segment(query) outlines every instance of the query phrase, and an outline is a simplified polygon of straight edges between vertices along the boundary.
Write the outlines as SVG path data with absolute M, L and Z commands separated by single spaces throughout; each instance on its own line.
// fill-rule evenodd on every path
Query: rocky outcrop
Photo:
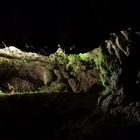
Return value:
M 102 111 L 105 113 L 109 112 L 111 114 L 115 116 L 116 116 L 120 115 L 128 121 L 135 122 L 140 122 L 140 101 L 136 99 L 135 99 L 131 96 L 132 97 L 125 95 L 115 95 L 111 94 L 107 96 L 102 100 L 102 104 L 100 106 Z
M 98 74 L 96 68 L 94 67 L 95 68 L 91 70 L 81 71 L 80 72 L 77 77 L 78 78 L 70 78 L 69 77 L 68 82 L 72 89 L 72 91 L 77 93 L 78 92 L 88 92 L 90 88 L 91 88 L 96 84 L 98 83 L 98 78 L 99 80 L 98 76 L 100 76 L 96 74 Z
M 140 51 L 139 47 L 140 37 L 138 33 L 134 32 L 130 29 L 128 29 L 128 30 L 110 34 L 110 38 L 109 39 L 104 41 L 101 45 L 101 49 L 104 57 L 105 55 L 106 57 L 106 64 L 101 66 L 103 70 L 104 68 L 106 72 L 107 71 L 106 77 L 102 77 L 105 79 L 106 78 L 107 83 L 104 84 L 104 87 L 109 87 L 111 90 L 106 94 L 99 97 L 98 102 L 99 107 L 101 108 L 104 113 L 109 112 L 114 115 L 116 116 L 120 114 L 129 120 L 133 121 L 140 122 L 140 107 L 139 102 L 140 98 L 139 94 L 140 90 L 139 83 L 139 78 L 140 64 L 138 60 L 139 60 L 140 56 Z M 101 72 L 101 67 L 100 70 Z
M 42 92 L 44 93 L 61 92 L 84 93 L 91 92 L 95 92 L 94 88 L 99 86 L 102 91 L 100 96 L 98 100 L 98 106 L 104 113 L 109 112 L 114 115 L 121 114 L 128 116 L 132 119 L 134 118 L 139 121 L 140 119 L 140 115 L 139 101 L 138 99 L 140 90 L 139 86 L 140 80 L 139 76 L 140 66 L 139 61 L 140 55 L 139 46 L 140 38 L 138 33 L 134 32 L 130 29 L 126 30 L 115 33 L 111 33 L 109 38 L 101 43 L 99 47 L 87 53 L 73 54 L 65 54 L 63 50 L 60 48 L 53 54 L 46 56 L 41 55 L 34 53 L 29 52 L 24 52 L 14 47 L 10 47 L 6 48 L 0 50 L 0 88 L 1 86 L 0 93 L 8 93 L 12 94 L 29 92 L 38 93 Z M 132 97 L 138 100 L 131 100 Z
M 48 56 L 39 55 L 34 53 L 29 52 L 31 53 L 24 52 L 14 47 L 9 47 L 0 50 L 0 79 L 1 77 L 0 86 L 2 91 L 7 93 L 16 92 L 14 93 L 21 92 L 53 92 L 57 92 L 61 91 L 78 93 L 81 92 L 87 92 L 96 84 L 98 84 L 99 77 L 99 73 L 94 63 L 90 66 L 89 66 L 88 62 L 86 65 L 85 60 L 84 60 L 77 55 L 65 55 L 61 48 L 58 48 L 57 52 Z
M 19 76 L 24 79 L 32 82 L 33 83 L 35 84 L 33 85 L 40 86 L 47 85 L 51 83 L 54 79 L 54 75 L 53 70 L 50 70 L 46 68 L 46 65 L 36 61 L 37 62 L 32 62 L 25 64 L 22 66 L 21 65 L 21 70 L 19 72 Z

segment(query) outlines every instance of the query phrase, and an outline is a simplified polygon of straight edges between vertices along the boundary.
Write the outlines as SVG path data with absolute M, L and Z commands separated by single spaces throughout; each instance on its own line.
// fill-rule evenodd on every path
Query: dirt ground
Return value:
M 93 140 L 111 139 L 115 140 L 126 139 L 136 139 L 139 135 L 140 125 L 128 122 L 121 116 L 117 116 L 115 117 L 108 114 L 104 114 L 96 108 L 97 100 L 99 94 L 97 93 L 78 94 L 68 93 L 57 93 L 47 94 L 27 94 L 23 95 L 1 96 L 0 99 L 0 128 L 1 126 L 0 135 L 0 140 L 29 140 L 33 139 L 44 140 L 54 140 L 58 139 L 63 140 L 90 140 L 95 139 Z

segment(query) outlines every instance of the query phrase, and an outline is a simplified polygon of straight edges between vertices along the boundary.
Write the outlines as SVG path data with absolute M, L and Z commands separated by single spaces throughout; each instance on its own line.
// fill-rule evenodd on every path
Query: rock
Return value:
M 101 106 L 102 111 L 105 113 L 109 111 L 110 111 L 110 107 L 114 104 L 113 103 L 115 96 L 111 94 L 109 95 L 102 101 Z
M 26 80 L 24 80 L 20 78 L 16 77 L 13 77 L 7 81 L 2 82 L 2 84 L 1 84 L 3 87 L 4 88 L 9 92 L 11 93 L 13 92 L 17 93 L 15 92 L 27 92 L 28 91 L 29 92 L 34 91 L 34 85 L 30 82 Z
M 140 55 L 139 43 L 140 38 L 135 32 L 130 29 L 127 30 L 114 33 L 111 33 L 109 38 L 101 43 L 100 47 L 101 49 L 100 55 L 98 55 L 99 58 L 103 58 L 101 59 L 99 59 L 98 64 L 100 61 L 100 65 L 99 70 L 101 74 L 101 81 L 103 86 L 108 89 L 112 92 L 116 93 L 117 95 L 122 94 L 129 94 L 133 93 L 133 91 L 138 89 L 136 85 L 136 81 L 140 78 L 138 78 L 139 66 L 140 65 L 138 59 L 139 61 Z M 137 93 L 136 92 L 134 96 L 136 96 Z M 124 90 L 119 90 L 122 88 Z M 117 91 L 121 91 L 121 93 L 119 92 Z
M 18 72 L 17 66 L 16 68 L 11 62 L 10 64 L 7 62 L 3 62 L 1 63 L 0 64 L 0 79 L 1 79 L 0 83 L 4 80 L 10 78 L 8 77 L 17 76 Z
M 65 70 L 65 67 L 61 67 L 60 69 L 61 75 L 62 73 L 63 78 L 68 79 L 70 78 L 70 74 Z
M 119 95 L 121 96 L 117 96 L 114 102 L 115 105 L 121 105 L 125 102 L 126 96 L 127 95 Z
M 125 106 L 127 107 L 123 107 L 122 113 L 127 114 L 127 116 L 130 116 L 130 111 L 129 106 Z
M 80 71 L 77 77 L 78 78 L 73 79 L 69 79 L 68 82 L 73 91 L 73 92 L 80 93 L 78 92 L 83 92 L 85 93 L 89 91 L 95 84 L 98 84 L 98 80 L 99 78 L 97 70 L 96 72 L 96 76 L 94 72 L 94 76 L 92 75 L 91 74 L 91 70 L 87 70 L 87 72 L 83 71 Z
M 55 69 L 53 70 L 55 75 L 56 75 L 57 79 L 57 81 L 61 82 L 62 78 L 62 77 L 61 73 L 59 69 Z
M 77 90 L 77 85 L 76 81 L 77 83 L 76 79 L 72 78 L 70 78 L 69 80 L 68 78 L 68 83 L 74 93 L 75 93 L 79 92 Z
M 110 113 L 114 115 L 115 116 L 119 114 L 117 113 L 121 113 L 123 108 L 123 106 L 118 106 L 115 108 L 110 109 Z
M 138 112 L 135 112 L 136 117 L 139 123 L 140 121 L 140 110 L 136 111 Z
M 140 101 L 137 101 L 136 103 L 136 107 L 140 107 Z
M 19 76 L 26 80 L 30 81 L 31 82 L 36 86 L 39 87 L 45 85 L 47 85 L 52 82 L 54 77 L 54 73 L 46 68 L 46 66 L 39 62 L 29 62 L 31 63 L 27 63 L 22 66 L 20 71 L 19 72 Z
M 90 73 L 90 71 L 84 72 L 85 71 L 81 71 L 78 76 L 77 78 L 79 85 L 79 92 L 83 91 L 86 92 L 92 87 L 94 86 L 94 84 L 98 83 L 98 78 L 97 80 L 98 75 L 98 73 L 96 73 L 97 75 L 96 74 L 97 77 L 93 77 Z
M 137 112 L 138 109 L 135 105 L 131 110 L 133 115 Z
M 70 74 L 69 76 L 68 72 L 63 71 L 62 74 L 62 75 L 65 79 L 69 79 L 70 78 Z
M 135 102 L 131 102 L 129 105 L 129 108 L 130 110 L 135 106 Z
M 101 45 L 102 54 L 103 54 L 105 60 L 101 67 L 100 71 L 102 72 L 104 68 L 104 72 L 105 71 L 103 74 L 105 75 L 102 76 L 102 81 L 107 81 L 103 83 L 106 89 L 107 86 L 112 92 L 115 92 L 112 94 L 117 94 L 117 95 L 121 94 L 118 92 L 122 87 L 122 80 L 120 80 L 121 77 L 124 71 L 123 65 L 125 64 L 130 54 L 130 47 L 131 41 L 130 37 L 131 31 L 129 30 L 125 31 L 121 31 L 116 33 L 111 33 L 109 39 L 105 40 Z M 106 74 L 104 74 L 104 73 L 106 72 Z

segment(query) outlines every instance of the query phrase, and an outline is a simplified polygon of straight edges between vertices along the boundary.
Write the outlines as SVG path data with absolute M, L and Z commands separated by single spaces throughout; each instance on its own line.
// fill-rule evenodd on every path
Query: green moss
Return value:
M 6 95 L 5 94 L 1 89 L 0 87 L 0 96 Z
M 98 69 L 99 69 L 100 77 L 100 83 L 104 88 L 104 89 L 103 93 L 106 94 L 113 90 L 115 88 L 117 80 L 118 80 L 118 72 L 114 70 L 114 68 L 108 62 L 108 56 L 103 53 L 103 51 L 101 47 L 100 47 L 86 53 L 72 54 L 65 54 L 63 50 L 60 48 L 53 54 L 51 54 L 46 62 L 53 63 L 56 67 L 56 69 L 60 70 L 60 66 L 64 66 L 66 71 L 68 71 L 71 75 L 76 77 L 79 73 L 79 72 L 82 68 L 83 65 L 95 64 Z M 24 63 L 28 63 L 31 61 L 30 58 L 25 58 L 21 57 L 21 59 L 10 59 L 2 57 L 0 57 L 0 64 L 5 62 L 17 68 L 20 68 L 23 64 Z M 55 82 L 50 85 L 49 91 L 54 92 L 66 91 L 67 89 L 66 85 L 60 81 L 60 83 L 57 83 Z M 9 88 L 11 91 L 12 92 L 15 90 L 14 87 L 9 86 Z M 43 91 L 46 91 L 47 93 L 48 89 L 44 89 Z M 42 88 L 41 90 L 42 92 Z
M 29 61 L 29 59 L 24 58 L 16 59 L 18 58 L 9 59 L 4 57 L 0 57 L 0 64 L 3 63 L 7 63 L 15 65 L 20 65 L 24 63 L 28 63 Z
M 112 65 L 109 60 L 110 60 L 110 55 L 108 55 L 104 53 L 103 54 L 103 50 L 100 46 L 98 49 L 97 47 L 94 51 L 94 61 L 96 65 L 96 66 L 99 70 L 100 80 L 101 84 L 104 88 L 103 92 L 101 93 L 106 94 L 107 94 L 116 90 L 117 92 L 118 88 L 117 85 L 119 78 L 119 77 L 121 73 L 121 69 L 118 65 L 117 67 L 117 63 L 116 65 Z
M 0 64 L 4 62 L 10 62 L 10 59 L 4 57 L 0 57 Z
M 87 53 L 71 54 L 65 54 L 63 50 L 60 48 L 58 48 L 58 49 L 55 53 L 50 55 L 49 57 L 49 61 L 55 64 L 56 65 L 62 65 L 66 67 L 66 70 L 70 71 L 76 74 L 77 73 L 78 73 L 81 68 L 82 64 L 85 63 L 92 63 L 92 64 L 94 63 L 93 56 L 93 51 L 91 51 Z
M 89 60 L 90 55 L 88 54 L 90 53 L 80 53 L 79 56 L 81 60 L 85 61 Z
M 96 66 L 99 70 L 100 74 L 100 81 L 104 88 L 104 92 L 105 94 L 110 91 L 109 82 L 108 76 L 108 72 L 106 68 L 108 68 L 106 66 L 107 56 L 104 55 L 102 51 L 101 47 L 97 48 L 94 50 L 94 61 L 96 65 Z
M 67 92 L 67 85 L 63 83 L 61 83 L 53 82 L 50 87 L 49 93 L 50 92 Z
M 49 55 L 49 61 L 55 64 L 59 64 L 60 65 L 61 64 L 65 64 L 67 59 L 67 56 L 62 49 L 63 48 L 58 48 L 56 52 L 53 54 Z

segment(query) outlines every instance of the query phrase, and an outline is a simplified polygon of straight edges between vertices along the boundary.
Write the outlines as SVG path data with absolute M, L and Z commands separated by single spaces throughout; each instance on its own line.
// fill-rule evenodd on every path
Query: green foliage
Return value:
M 1 86 L 0 89 L 0 96 L 4 96 L 5 94 L 5 93 L 2 88 Z
M 91 51 L 86 53 L 81 53 L 79 54 L 80 60 L 88 63 L 93 64 L 94 63 L 95 53 L 96 55 L 95 51 L 97 51 L 95 49 Z
M 6 95 L 5 94 L 1 89 L 0 91 L 0 96 Z
M 67 57 L 65 53 L 63 52 L 62 48 L 58 48 L 56 52 L 54 54 L 50 54 L 49 59 L 49 61 L 57 65 L 63 64 L 67 63 Z
M 76 73 L 74 74 L 78 74 L 82 67 L 82 65 L 87 64 L 85 65 L 94 64 L 94 51 L 89 51 L 91 52 L 84 53 L 80 53 L 76 55 L 77 54 L 72 54 L 68 55 L 68 61 L 67 68 L 72 68 L 72 70 Z
M 100 81 L 104 88 L 105 88 L 104 91 L 105 94 L 110 91 L 109 85 L 108 72 L 106 68 L 106 64 L 107 58 L 103 53 L 101 47 L 97 48 L 96 48 L 94 52 L 94 57 L 95 55 L 94 59 L 94 63 L 95 61 L 96 66 L 99 70 L 100 74 Z
M 70 73 L 75 76 L 77 75 L 80 70 L 81 67 L 80 58 L 79 56 L 74 54 L 71 54 L 67 56 L 68 60 L 68 63 L 66 65 L 66 70 L 68 71 L 72 71 Z
M 50 87 L 50 92 L 67 92 L 67 88 L 66 84 L 62 83 L 59 83 L 53 82 Z
M 0 57 L 0 64 L 5 63 L 12 64 L 14 66 L 19 66 L 25 63 L 28 63 L 30 61 L 28 59 L 24 58 L 17 59 L 15 58 L 16 59 L 12 58 L 14 59 L 9 59 L 4 57 Z
M 79 56 L 74 54 L 70 54 L 69 56 L 68 54 L 68 65 L 72 65 L 70 66 L 75 65 L 79 62 L 80 58 Z
M 4 57 L 0 57 L 0 64 L 5 63 L 10 63 L 11 62 L 10 59 Z
M 89 53 L 80 53 L 79 56 L 81 60 L 85 61 L 89 60 Z
M 104 88 L 103 93 L 103 94 L 107 94 L 114 91 L 115 90 L 117 90 L 117 83 L 119 78 L 120 72 L 121 74 L 121 69 L 118 67 L 113 66 L 108 60 L 109 60 L 109 55 L 108 57 L 105 53 L 104 54 L 102 49 L 100 46 L 98 49 L 97 47 L 94 51 L 94 61 L 96 65 L 96 66 L 99 70 L 100 74 L 100 81 Z

